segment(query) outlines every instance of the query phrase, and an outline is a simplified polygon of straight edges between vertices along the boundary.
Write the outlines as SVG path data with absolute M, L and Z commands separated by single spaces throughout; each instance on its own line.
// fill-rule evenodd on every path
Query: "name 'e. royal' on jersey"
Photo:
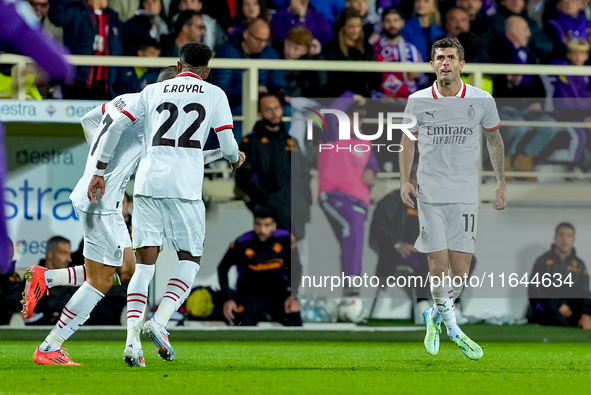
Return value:
M 100 107 L 95 108 L 84 116 L 81 121 L 90 143 L 90 147 L 84 173 L 69 197 L 76 208 L 84 212 L 98 214 L 108 214 L 122 212 L 122 202 L 127 183 L 135 170 L 140 159 L 144 126 L 144 121 L 139 121 L 132 125 L 129 130 L 122 134 L 114 152 L 113 159 L 109 162 L 104 175 L 106 186 L 104 195 L 102 199 L 97 195 L 97 204 L 91 204 L 87 196 L 88 187 L 94 175 L 98 153 L 105 143 L 104 135 L 108 128 L 119 114 L 118 103 L 130 101 L 139 96 L 139 93 L 121 95 Z
M 200 200 L 204 173 L 204 156 L 202 148 L 212 128 L 216 132 L 224 158 L 232 162 L 238 162 L 238 146 L 234 137 L 232 116 L 226 95 L 220 88 L 201 79 L 197 74 L 185 72 L 172 79 L 147 86 L 139 95 L 128 102 L 122 103 L 119 108 L 120 112 L 113 128 L 113 133 L 120 133 L 127 123 L 145 120 L 141 158 L 134 185 L 134 194 L 156 198 L 174 198 L 192 200 Z M 108 146 L 98 155 L 101 162 L 109 162 L 111 154 Z
M 418 138 L 419 162 L 417 177 L 419 200 L 425 203 L 479 203 L 478 195 L 479 187 L 477 162 L 481 151 L 480 138 L 480 126 L 488 132 L 500 128 L 500 120 L 494 100 L 490 94 L 482 90 L 462 82 L 459 92 L 456 96 L 445 97 L 439 94 L 436 81 L 431 87 L 418 91 L 409 97 L 405 112 L 416 115 L 417 125 L 409 130 Z

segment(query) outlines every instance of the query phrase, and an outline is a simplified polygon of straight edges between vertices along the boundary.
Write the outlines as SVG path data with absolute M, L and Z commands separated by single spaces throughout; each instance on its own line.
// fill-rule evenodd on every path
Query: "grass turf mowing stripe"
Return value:
M 452 389 L 456 394 L 469 393 L 489 394 L 508 393 L 586 393 L 591 375 L 591 344 L 564 343 L 548 344 L 493 343 L 486 345 L 483 359 L 477 362 L 466 359 L 458 348 L 450 342 L 443 342 L 439 356 L 433 357 L 426 354 L 421 343 L 301 342 L 180 342 L 174 345 L 178 360 L 173 362 L 162 362 L 150 341 L 143 341 L 147 368 L 127 368 L 121 357 L 124 344 L 112 341 L 96 342 L 69 342 L 68 350 L 72 359 L 84 366 L 37 366 L 31 360 L 37 342 L 24 342 L 3 342 L 0 348 L 0 392 L 19 393 L 119 394 L 124 393 L 152 394 L 171 393 L 233 393 L 272 394 L 393 393 L 425 393 L 425 383 L 433 383 L 439 389 Z

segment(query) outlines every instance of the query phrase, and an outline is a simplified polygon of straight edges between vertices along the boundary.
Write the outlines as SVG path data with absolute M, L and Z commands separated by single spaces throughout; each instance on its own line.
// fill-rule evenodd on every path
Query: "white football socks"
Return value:
M 55 286 L 81 286 L 86 280 L 86 270 L 85 265 L 80 265 L 61 269 L 46 270 L 44 274 L 47 287 L 51 288 Z
M 149 265 L 137 263 L 135 269 L 135 271 L 128 285 L 127 304 L 127 327 L 129 328 L 137 326 L 142 322 L 147 304 L 147 298 L 149 285 L 154 275 L 155 269 L 155 265 Z
M 89 284 L 89 283 L 85 282 L 81 286 L 70 299 L 64 308 L 59 320 L 45 340 L 38 349 L 43 352 L 58 351 L 64 343 L 89 317 L 96 304 L 105 296 Z
M 166 291 L 157 311 L 154 316 L 154 321 L 165 327 L 173 313 L 178 310 L 181 305 L 190 293 L 193 282 L 200 269 L 200 265 L 190 260 L 181 260 L 175 272 L 167 284 Z
M 438 286 L 432 285 L 432 294 L 437 310 L 447 329 L 447 334 L 452 338 L 454 338 L 461 333 L 461 331 L 456 321 L 453 298 L 453 290 L 451 284 L 438 284 Z

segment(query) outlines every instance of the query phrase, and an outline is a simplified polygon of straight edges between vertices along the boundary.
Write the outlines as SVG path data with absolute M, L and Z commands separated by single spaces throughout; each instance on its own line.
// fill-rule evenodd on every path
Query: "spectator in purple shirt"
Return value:
M 570 40 L 576 39 L 580 39 L 585 41 L 589 41 L 589 36 L 591 29 L 591 22 L 587 19 L 582 9 L 582 0 L 559 0 L 557 7 L 557 15 L 555 19 L 549 20 L 546 24 L 545 29 L 546 33 L 552 42 L 554 47 L 552 54 L 552 59 L 566 59 L 567 49 L 567 45 Z
M 309 29 L 312 33 L 315 39 L 319 41 L 322 46 L 328 43 L 333 37 L 333 33 L 331 25 L 327 18 L 321 14 L 309 8 L 309 0 L 291 0 L 290 7 L 286 10 L 280 10 L 272 17 L 271 26 L 273 32 L 274 38 L 280 41 L 284 40 L 289 30 L 296 26 L 303 26 Z
M 561 121 L 574 122 L 591 122 L 591 115 L 589 115 L 589 108 L 591 108 L 591 77 L 584 76 L 559 75 L 555 84 L 554 101 L 557 119 Z M 573 165 L 578 165 L 585 171 L 589 170 L 589 163 L 582 163 L 582 156 L 585 146 L 588 141 L 588 130 L 584 128 L 572 128 L 571 133 L 572 137 L 569 151 Z M 568 51 L 567 56 L 569 64 L 574 66 L 583 67 L 589 58 L 590 43 L 579 39 L 573 39 L 568 44 Z
M 66 51 L 52 40 L 43 34 L 38 20 L 30 7 L 19 1 L 9 0 L 0 0 L 0 48 L 9 46 L 24 55 L 32 57 L 40 67 L 46 71 L 50 80 L 57 82 L 63 82 L 71 80 L 73 73 L 72 67 L 65 58 Z M 4 207 L 4 196 L 0 193 L 0 272 L 9 269 L 13 258 L 9 256 L 9 241 L 6 226 Z M 0 122 L 0 190 L 3 190 L 6 173 L 3 145 L 4 135 L 4 128 Z

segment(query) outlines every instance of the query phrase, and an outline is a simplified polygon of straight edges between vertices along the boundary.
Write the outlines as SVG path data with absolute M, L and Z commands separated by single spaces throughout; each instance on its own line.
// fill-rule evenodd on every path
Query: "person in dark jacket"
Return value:
M 15 271 L 15 261 L 12 259 L 14 254 L 14 247 L 12 241 L 9 239 L 9 250 L 8 252 L 11 262 L 10 266 L 6 268 L 0 268 L 0 299 L 2 302 L 0 305 L 0 325 L 7 325 L 9 324 L 13 314 L 18 313 L 21 309 L 20 301 L 22 292 L 23 292 L 25 283 Z
M 572 327 L 579 327 L 585 329 L 591 329 L 591 294 L 589 286 L 589 273 L 584 263 L 577 255 L 574 247 L 575 239 L 575 230 L 572 224 L 565 222 L 557 225 L 554 240 L 551 249 L 536 260 L 530 278 L 530 283 L 528 287 L 530 302 L 529 322 L 545 325 Z M 561 278 L 562 286 L 556 286 L 558 278 Z M 547 286 L 545 278 L 549 279 L 551 286 Z
M 328 60 L 355 61 L 368 61 L 376 59 L 375 53 L 373 47 L 365 40 L 362 28 L 362 19 L 358 12 L 352 8 L 346 8 L 339 14 L 335 27 L 335 39 L 324 46 L 322 50 L 323 56 Z M 353 71 L 355 72 L 329 72 L 328 76 L 327 93 L 330 97 L 338 97 L 345 91 L 351 91 L 364 97 L 370 97 L 372 90 L 379 88 L 380 76 L 378 73 L 366 73 Z M 357 68 L 364 68 L 361 64 Z
M 512 16 L 518 16 L 522 18 L 526 21 L 531 33 L 531 38 L 527 46 L 530 51 L 545 64 L 549 61 L 553 48 L 553 44 L 535 21 L 528 17 L 526 6 L 524 1 L 509 1 L 503 0 L 500 5 L 496 14 L 491 17 L 491 23 L 489 27 L 488 32 L 484 32 L 485 35 L 490 34 L 494 40 L 504 36 L 505 32 L 505 25 L 508 18 Z M 494 53 L 494 51 L 489 53 Z
M 324 97 L 323 90 L 327 82 L 327 75 L 326 71 L 284 70 L 285 84 L 284 93 L 289 97 Z M 300 26 L 293 28 L 288 32 L 281 52 L 285 60 L 319 60 L 323 59 L 322 55 L 312 55 L 310 49 L 314 38 L 311 32 L 307 28 Z
M 280 101 L 276 96 L 269 94 L 264 94 L 259 97 L 259 116 L 261 120 L 256 123 L 252 133 L 245 137 L 240 144 L 240 149 L 249 159 L 236 175 L 236 186 L 249 197 L 247 205 L 253 213 L 258 207 L 269 207 L 274 211 L 278 227 L 284 229 L 292 231 L 298 240 L 303 238 L 305 224 L 309 218 L 309 206 L 311 202 L 311 193 L 309 187 L 309 174 L 306 168 L 298 169 L 306 162 L 300 158 L 301 154 L 297 141 L 293 139 L 287 134 L 286 125 L 282 121 L 283 111 Z M 301 197 L 297 199 L 297 205 L 303 205 L 299 215 L 292 221 L 291 215 L 292 209 L 292 196 L 296 194 Z M 292 180 L 296 189 L 292 191 Z M 298 173 L 292 174 L 292 170 Z
M 237 34 L 232 37 L 217 50 L 216 58 L 244 59 L 279 59 L 278 53 L 270 46 L 271 32 L 268 22 L 257 17 L 242 34 Z M 226 93 L 233 115 L 242 115 L 242 69 L 214 69 L 210 76 L 211 82 L 219 86 Z M 285 83 L 283 70 L 259 70 L 259 93 L 264 93 L 274 89 L 284 88 Z M 234 122 L 234 133 L 238 142 L 242 136 L 242 122 Z
M 297 280 L 299 276 L 299 270 L 291 270 L 299 267 L 299 263 L 292 262 L 292 244 L 290 235 L 288 231 L 277 227 L 272 211 L 266 208 L 261 208 L 254 212 L 254 230 L 244 234 L 237 239 L 231 245 L 218 268 L 219 283 L 226 300 L 223 307 L 224 316 L 228 321 L 241 326 L 251 326 L 256 325 L 264 313 L 268 314 L 276 321 L 286 326 L 302 326 L 299 301 L 293 295 L 297 289 Z M 238 269 L 238 277 L 235 294 L 230 288 L 228 280 L 228 270 L 235 265 Z M 291 280 L 292 276 L 296 281 L 292 291 Z
M 556 121 L 544 111 L 544 100 L 546 92 L 539 76 L 532 75 L 504 74 L 495 76 L 493 84 L 493 91 L 496 98 L 512 99 L 502 101 L 503 105 L 499 107 L 501 119 L 506 120 L 550 122 Z M 549 127 L 532 129 L 526 126 L 511 126 L 504 129 L 503 140 L 507 148 L 506 153 L 505 170 L 534 171 L 534 165 L 541 159 L 539 155 L 552 141 L 558 132 L 558 127 Z M 531 34 L 527 21 L 518 16 L 510 16 L 505 22 L 505 35 L 491 44 L 495 55 L 492 60 L 499 63 L 510 64 L 538 64 L 539 60 L 528 46 Z M 528 134 L 533 136 L 529 141 L 525 138 Z
M 63 28 L 63 36 L 64 44 L 73 55 L 117 56 L 122 55 L 122 45 L 119 37 L 121 24 L 117 13 L 107 6 L 107 0 L 68 1 L 64 0 L 51 0 L 48 17 L 52 23 Z M 117 69 L 113 67 L 99 66 L 77 66 L 74 85 L 64 92 L 64 97 L 71 99 L 99 99 L 110 100 L 114 95 L 112 85 L 116 78 Z
M 114 84 L 113 89 L 117 95 L 128 93 L 136 93 L 141 91 L 149 84 L 156 83 L 160 71 L 158 68 L 138 67 L 127 67 L 121 70 Z M 136 55 L 139 57 L 158 57 L 161 53 L 159 42 L 148 36 L 140 39 L 135 43 L 137 48 Z
M 59 319 L 62 311 L 68 301 L 78 288 L 76 287 L 66 286 L 54 287 L 49 294 L 41 298 L 34 311 L 35 314 L 29 319 L 24 322 L 28 325 L 55 325 Z M 73 267 L 71 255 L 71 247 L 69 239 L 59 236 L 55 236 L 48 240 L 46 250 L 46 257 L 40 260 L 38 265 L 46 268 L 50 270 L 59 269 L 63 269 L 69 267 Z

